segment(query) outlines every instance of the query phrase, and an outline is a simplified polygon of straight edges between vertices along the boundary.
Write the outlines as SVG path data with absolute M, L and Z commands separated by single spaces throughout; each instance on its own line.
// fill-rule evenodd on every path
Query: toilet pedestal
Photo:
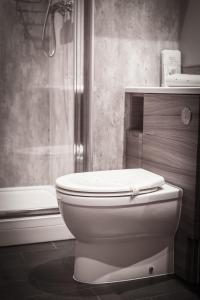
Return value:
M 169 274 L 174 272 L 173 237 L 168 237 L 154 236 L 152 237 L 146 236 L 137 237 L 119 240 L 111 240 L 86 242 L 76 241 L 74 275 L 74 279 L 80 282 L 97 284 L 130 280 L 161 275 Z
M 76 239 L 75 254 L 74 279 L 81 282 L 90 283 L 105 283 L 129 280 L 163 275 L 173 273 L 174 269 L 173 252 L 173 242 L 178 226 L 181 209 L 182 191 L 181 189 L 165 183 L 163 177 L 143 169 L 101 171 L 76 174 L 70 174 L 57 179 L 57 195 L 60 211 L 66 224 Z

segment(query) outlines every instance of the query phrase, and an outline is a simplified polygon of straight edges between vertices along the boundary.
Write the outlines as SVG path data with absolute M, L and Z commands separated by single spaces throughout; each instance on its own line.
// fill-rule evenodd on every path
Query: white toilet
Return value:
M 142 278 L 167 274 L 174 272 L 174 236 L 178 226 L 181 209 L 182 190 L 165 182 L 163 177 L 143 169 L 125 169 L 119 170 L 77 173 L 59 177 L 56 181 L 57 195 L 60 211 L 66 224 L 76 239 L 75 254 L 74 279 L 81 282 L 90 283 L 103 283 L 137 279 Z

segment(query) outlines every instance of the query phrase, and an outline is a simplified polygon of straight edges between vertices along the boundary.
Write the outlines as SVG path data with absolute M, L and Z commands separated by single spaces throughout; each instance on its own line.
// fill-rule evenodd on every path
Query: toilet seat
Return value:
M 165 183 L 165 181 L 163 177 L 143 169 L 126 169 L 124 170 L 102 171 L 69 174 L 61 177 L 56 180 L 56 188 L 58 196 L 58 200 L 62 200 L 62 201 L 72 205 L 87 206 L 107 206 L 140 205 L 160 201 L 170 201 L 178 197 L 180 190 L 173 186 Z
M 70 174 L 60 177 L 56 181 L 56 186 L 57 190 L 64 194 L 67 194 L 97 197 L 114 196 L 133 196 L 141 194 L 153 192 L 161 188 L 165 181 L 163 177 L 154 173 L 148 171 L 140 168 L 136 169 L 126 169 L 118 170 L 100 171 L 94 172 L 76 173 Z
M 60 187 L 56 185 L 56 190 L 62 194 L 64 195 L 68 195 L 86 197 L 95 197 L 99 198 L 108 197 L 115 197 L 130 196 L 135 197 L 133 196 L 139 195 L 152 193 L 160 189 L 161 188 L 154 187 L 156 188 L 143 189 L 136 193 L 130 189 L 129 191 L 125 192 L 112 192 L 108 193 L 104 192 L 90 192 L 72 191 L 74 190 L 60 188 Z

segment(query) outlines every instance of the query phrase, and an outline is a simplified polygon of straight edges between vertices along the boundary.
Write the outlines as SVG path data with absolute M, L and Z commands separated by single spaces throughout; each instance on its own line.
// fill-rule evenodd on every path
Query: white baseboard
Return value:
M 44 242 L 69 239 L 73 239 L 74 237 L 66 226 L 60 214 L 54 215 L 40 216 L 19 218 L 7 219 L 0 220 L 0 246 L 16 245 L 23 244 Z

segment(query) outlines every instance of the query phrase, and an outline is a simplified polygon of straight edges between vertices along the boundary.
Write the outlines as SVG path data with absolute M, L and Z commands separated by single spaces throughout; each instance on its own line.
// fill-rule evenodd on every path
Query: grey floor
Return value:
M 90 285 L 77 283 L 72 279 L 73 271 L 73 267 L 74 241 L 61 241 L 56 242 L 17 246 L 13 247 L 4 247 L 0 248 L 0 300 L 24 299 L 29 300 L 65 300 L 63 299 L 78 300 L 84 299 L 93 300 L 118 300 L 116 299 L 137 300 L 195 300 L 200 299 L 200 292 L 198 296 L 198 289 L 187 285 L 175 277 L 166 277 L 133 281 L 124 283 L 100 285 Z

